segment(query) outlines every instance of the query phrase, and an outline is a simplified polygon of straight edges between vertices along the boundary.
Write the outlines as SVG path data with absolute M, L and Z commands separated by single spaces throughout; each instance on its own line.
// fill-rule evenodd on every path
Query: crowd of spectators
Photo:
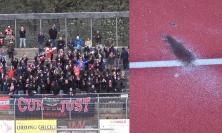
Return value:
M 127 79 L 126 75 L 126 71 L 128 68 L 128 50 L 124 48 L 120 49 L 115 48 L 112 42 L 106 46 L 98 44 L 101 43 L 101 34 L 97 31 L 95 36 L 96 42 L 96 46 L 91 48 L 92 44 L 87 45 L 89 40 L 85 41 L 78 36 L 73 40 L 69 41 L 67 49 L 65 46 L 66 43 L 62 37 L 57 38 L 57 31 L 54 24 L 49 31 L 50 41 L 44 42 L 45 38 L 43 33 L 38 34 L 39 51 L 32 61 L 25 54 L 21 59 L 11 57 L 10 66 L 7 66 L 6 60 L 4 56 L 0 56 L 0 90 L 10 95 L 15 94 L 27 94 L 31 95 L 38 94 L 67 94 L 72 95 L 76 93 L 101 93 L 118 92 L 122 92 L 125 86 L 125 83 Z

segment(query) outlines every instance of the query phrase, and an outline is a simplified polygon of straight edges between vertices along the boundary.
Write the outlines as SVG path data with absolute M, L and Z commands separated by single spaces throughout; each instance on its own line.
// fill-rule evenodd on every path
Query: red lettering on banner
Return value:
M 71 111 L 73 111 L 74 107 L 74 101 L 73 100 L 69 101 L 67 99 L 66 104 L 66 110 L 70 112 Z
M 27 109 L 27 105 L 26 107 L 25 104 L 22 108 L 22 101 L 23 103 L 23 104 L 26 103 L 26 99 L 22 97 L 18 99 L 18 108 L 20 112 L 25 112 Z
M 43 104 L 41 100 L 37 100 L 36 105 L 36 109 L 37 111 L 42 110 L 44 110 Z
M 46 105 L 45 108 L 41 100 L 36 99 L 24 98 L 22 97 L 18 99 L 18 108 L 20 112 L 30 111 L 30 112 L 42 110 L 47 110 L 51 111 L 56 110 L 61 111 L 59 112 L 64 113 L 66 111 L 71 111 L 82 112 L 80 111 L 88 112 L 88 106 L 91 99 L 89 98 L 91 97 L 83 98 L 79 98 L 75 100 L 61 100 L 60 103 L 61 106 L 59 107 L 56 108 L 58 109 L 48 108 Z M 84 103 L 84 107 L 83 109 L 83 105 Z M 61 115 L 60 113 L 59 115 Z
M 75 104 L 76 108 L 75 106 L 75 111 L 80 112 L 82 111 L 82 98 L 78 99 L 76 99 Z
M 67 101 L 70 101 L 68 100 L 61 100 L 60 105 L 61 103 L 61 111 L 62 113 L 65 112 L 65 105 Z
M 28 104 L 28 110 L 32 112 L 33 111 L 35 111 L 35 100 L 33 99 L 26 99 Z M 32 107 L 31 108 L 31 106 L 32 106 Z
M 30 99 L 26 99 L 22 97 L 18 99 L 18 107 L 20 111 L 21 112 L 25 112 L 28 108 L 28 111 L 31 111 L 32 112 L 36 110 L 38 111 L 39 110 L 43 110 L 43 105 L 41 101 L 41 100 Z
M 90 101 L 90 97 L 86 97 L 88 98 L 84 98 L 83 103 L 85 104 L 84 111 L 84 112 L 88 112 L 88 105 Z

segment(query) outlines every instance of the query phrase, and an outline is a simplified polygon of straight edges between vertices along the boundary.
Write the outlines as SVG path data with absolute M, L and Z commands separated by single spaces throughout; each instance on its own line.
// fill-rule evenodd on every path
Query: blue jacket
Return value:
M 83 39 L 81 38 L 77 39 L 74 39 L 72 43 L 72 46 L 77 48 L 78 49 L 79 49 L 84 46 L 85 43 Z

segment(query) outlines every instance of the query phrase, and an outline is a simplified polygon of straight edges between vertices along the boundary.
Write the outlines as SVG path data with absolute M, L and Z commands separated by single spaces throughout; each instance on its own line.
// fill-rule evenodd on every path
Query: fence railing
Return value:
M 36 47 L 37 41 L 37 37 L 40 32 L 43 32 L 48 39 L 48 31 L 50 27 L 55 23 L 58 31 L 58 36 L 64 37 L 65 43 L 79 35 L 84 39 L 89 38 L 93 41 L 93 37 L 98 29 L 101 33 L 102 39 L 102 44 L 106 44 L 108 39 L 113 39 L 117 47 L 118 46 L 128 46 L 129 42 L 129 11 L 123 11 L 121 12 L 82 12 L 76 13 L 78 12 L 62 13 L 38 13 L 16 14 L 0 14 L 0 30 L 3 31 L 7 25 L 11 26 L 14 32 L 15 38 L 15 43 L 17 47 L 19 43 L 19 31 L 21 26 L 24 26 L 26 30 L 27 40 L 28 47 Z

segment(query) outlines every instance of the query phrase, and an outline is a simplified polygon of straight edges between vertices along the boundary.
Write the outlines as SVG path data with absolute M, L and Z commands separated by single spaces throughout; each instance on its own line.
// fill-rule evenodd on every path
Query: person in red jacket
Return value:
M 15 72 L 16 71 L 12 66 L 8 71 L 8 76 L 10 79 L 14 78 Z
M 7 27 L 4 32 L 5 32 L 6 38 L 11 38 L 9 37 L 13 36 L 13 31 L 10 26 L 7 26 Z
M 46 49 L 45 49 L 48 60 L 48 61 L 52 61 L 53 57 L 53 51 L 56 50 L 56 47 L 51 47 L 51 43 L 50 45 L 51 41 L 49 41 L 46 46 Z

